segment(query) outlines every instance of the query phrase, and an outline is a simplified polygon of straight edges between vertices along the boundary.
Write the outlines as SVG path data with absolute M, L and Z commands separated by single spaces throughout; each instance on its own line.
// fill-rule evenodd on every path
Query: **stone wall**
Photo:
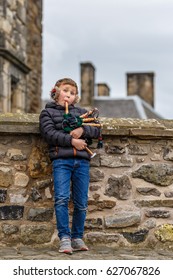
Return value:
M 91 161 L 89 198 L 87 218 L 85 226 L 85 238 L 87 242 L 96 243 L 103 242 L 110 246 L 141 247 L 147 246 L 151 248 L 162 247 L 173 249 L 173 122 L 165 120 L 111 119 L 102 118 L 104 145 L 103 149 L 96 150 L 97 141 L 93 142 L 92 149 L 98 153 Z M 40 138 L 37 114 L 0 114 L 0 246 L 19 245 L 43 246 L 58 243 L 54 210 L 53 195 L 53 185 L 51 173 L 51 165 L 48 156 L 46 143 Z M 70 212 L 72 212 L 72 203 L 70 202 Z
M 39 113 L 41 106 L 41 95 L 42 73 L 42 0 L 0 0 L 0 112 L 20 112 Z
M 42 80 L 42 28 L 43 30 L 42 21 L 42 16 L 43 18 L 42 12 L 43 0 L 27 0 L 27 36 L 26 40 L 27 52 L 27 64 L 31 70 L 28 75 L 27 87 L 26 106 L 26 112 L 31 113 L 39 113 L 41 108 Z

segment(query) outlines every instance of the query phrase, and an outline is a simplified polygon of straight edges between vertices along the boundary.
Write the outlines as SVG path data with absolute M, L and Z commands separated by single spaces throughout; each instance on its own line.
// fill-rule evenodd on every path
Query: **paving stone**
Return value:
M 173 260 L 173 251 L 169 251 L 162 249 L 155 250 L 143 249 L 138 249 L 114 248 L 101 245 L 93 247 L 90 247 L 90 250 L 85 252 L 74 252 L 73 255 L 61 254 L 58 251 L 58 247 L 48 248 L 33 248 L 29 247 L 13 248 L 2 248 L 0 251 L 0 260 L 58 260 Z

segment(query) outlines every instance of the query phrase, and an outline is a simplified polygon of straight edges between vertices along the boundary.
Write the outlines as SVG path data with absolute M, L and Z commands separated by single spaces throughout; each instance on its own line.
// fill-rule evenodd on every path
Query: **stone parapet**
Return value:
M 119 247 L 144 247 L 155 248 L 166 247 L 173 250 L 173 228 L 172 224 L 173 212 L 173 120 L 155 120 L 121 119 L 101 118 L 104 145 L 102 149 L 97 149 L 97 139 L 89 148 L 96 152 L 96 156 L 90 161 L 90 183 L 87 218 L 85 226 L 85 240 L 92 243 L 106 242 L 107 245 Z M 7 246 L 23 244 L 33 246 L 43 246 L 58 243 L 54 209 L 52 167 L 49 159 L 47 145 L 41 137 L 39 131 L 39 114 L 13 114 L 9 113 L 0 115 L 0 242 L 0 246 Z M 69 203 L 70 215 L 73 210 L 72 202 Z
M 131 136 L 136 136 L 160 137 L 173 137 L 173 120 L 167 120 L 145 119 L 147 120 L 142 119 L 120 118 L 107 118 L 101 117 L 103 118 L 99 118 L 102 126 L 102 131 L 103 135 L 108 135 Z M 21 132 L 22 127 L 24 127 L 22 133 L 30 133 L 33 128 L 33 133 L 39 133 L 39 114 L 32 114 L 14 113 L 16 114 L 10 113 L 0 113 L 0 132 L 4 132 L 10 130 L 10 132 L 16 133 Z M 24 128 L 28 127 L 28 129 Z

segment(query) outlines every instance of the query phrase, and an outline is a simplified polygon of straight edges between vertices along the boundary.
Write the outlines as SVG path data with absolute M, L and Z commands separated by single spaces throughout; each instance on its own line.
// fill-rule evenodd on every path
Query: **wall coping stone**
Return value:
M 168 120 L 146 119 L 120 118 L 107 118 L 103 117 L 99 119 L 102 125 L 102 131 L 103 135 L 110 135 L 138 137 L 144 138 L 149 137 L 155 138 L 164 137 L 173 138 L 173 120 Z M 8 133 L 19 134 L 17 133 L 28 134 L 32 133 L 35 134 L 39 134 L 39 114 L 14 113 L 0 113 L 0 134 L 5 133 L 4 134 Z

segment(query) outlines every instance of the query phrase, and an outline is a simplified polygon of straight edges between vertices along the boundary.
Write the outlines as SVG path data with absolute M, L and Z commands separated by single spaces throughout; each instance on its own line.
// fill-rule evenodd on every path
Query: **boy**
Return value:
M 82 126 L 75 129 L 69 133 L 64 130 L 62 124 L 64 119 L 65 109 L 65 103 L 68 102 L 69 113 L 73 116 L 79 116 L 87 112 L 86 110 L 79 107 L 75 107 L 74 104 L 79 101 L 77 84 L 71 78 L 64 78 L 57 81 L 51 92 L 51 95 L 53 102 L 48 103 L 42 111 L 40 115 L 40 128 L 41 134 L 49 145 L 49 154 L 53 167 L 54 189 L 55 210 L 58 233 L 60 240 L 60 245 L 59 252 L 70 254 L 74 251 L 86 251 L 88 248 L 82 239 L 83 238 L 84 226 L 88 201 L 89 173 L 89 165 L 90 155 L 85 149 L 87 145 L 86 141 L 90 138 L 98 138 L 99 134 L 99 128 L 91 126 Z M 69 227 L 69 220 L 68 205 L 70 197 L 70 187 L 72 184 L 72 198 L 74 207 L 71 231 Z

